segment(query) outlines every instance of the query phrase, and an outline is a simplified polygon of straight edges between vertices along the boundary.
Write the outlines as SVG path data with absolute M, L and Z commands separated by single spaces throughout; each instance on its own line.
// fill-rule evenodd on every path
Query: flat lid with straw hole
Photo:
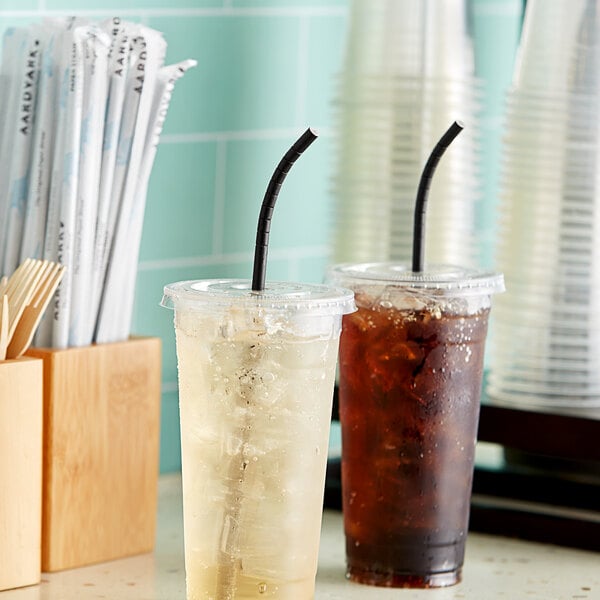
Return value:
M 214 280 L 183 281 L 165 286 L 161 306 L 182 310 L 206 309 L 212 307 L 219 309 L 231 307 L 250 309 L 263 309 L 289 311 L 325 315 L 346 314 L 355 311 L 354 296 L 350 290 L 326 285 L 280 282 L 268 282 L 264 290 L 258 292 L 251 290 L 251 281 L 238 279 L 212 279 Z
M 505 288 L 503 275 L 496 273 L 465 268 L 449 265 L 429 265 L 426 271 L 414 272 L 406 265 L 388 262 L 375 262 L 356 264 L 342 264 L 331 268 L 331 276 L 335 283 L 352 287 L 352 283 L 359 283 L 382 285 L 396 285 L 400 287 L 431 291 L 438 291 L 445 296 L 452 295 L 458 296 L 492 294 L 503 292 Z

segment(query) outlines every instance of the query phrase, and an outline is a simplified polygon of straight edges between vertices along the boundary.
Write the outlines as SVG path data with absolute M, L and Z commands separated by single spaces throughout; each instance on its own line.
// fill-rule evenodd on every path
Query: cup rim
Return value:
M 251 288 L 251 281 L 247 279 L 224 278 L 222 279 L 202 279 L 181 281 L 165 285 L 161 306 L 175 310 L 184 309 L 228 308 L 235 307 L 251 310 L 294 311 L 302 314 L 311 313 L 318 315 L 343 315 L 356 310 L 353 291 L 332 285 L 305 283 L 271 281 L 266 283 L 265 290 L 254 292 Z
M 402 263 L 385 261 L 385 262 L 353 263 L 344 263 L 333 266 L 330 270 L 330 279 L 336 283 L 347 286 L 352 282 L 420 290 L 430 293 L 438 293 L 445 296 L 460 296 L 489 295 L 505 291 L 504 274 L 443 264 L 430 264 L 423 272 L 414 272 L 406 265 Z

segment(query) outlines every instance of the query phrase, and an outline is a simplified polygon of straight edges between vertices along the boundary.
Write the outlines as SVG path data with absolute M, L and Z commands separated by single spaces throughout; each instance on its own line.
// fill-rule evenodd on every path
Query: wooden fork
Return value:
M 16 272 L 9 280 L 7 295 L 9 299 L 9 343 L 14 333 L 25 308 L 30 302 L 42 278 L 52 265 L 49 261 L 32 260 L 15 276 Z M 14 279 L 12 286 L 10 281 Z
M 10 359 L 19 357 L 28 349 L 39 323 L 63 276 L 65 268 L 61 264 L 49 263 L 39 275 L 35 292 L 23 309 L 8 345 L 6 357 Z
M 3 279 L 7 278 L 6 279 L 5 293 L 8 294 L 14 293 L 14 292 L 22 278 L 31 268 L 37 261 L 34 259 L 28 258 L 23 261 L 12 274 L 8 278 L 4 277 Z

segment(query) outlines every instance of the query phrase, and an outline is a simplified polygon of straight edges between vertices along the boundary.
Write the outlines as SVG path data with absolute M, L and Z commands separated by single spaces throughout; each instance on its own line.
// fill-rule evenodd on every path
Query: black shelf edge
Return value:
M 498 406 L 483 403 L 481 407 L 478 438 L 481 441 L 489 442 L 535 454 L 540 454 L 574 460 L 583 460 L 600 463 L 600 420 L 577 415 L 543 412 Z
M 539 507 L 539 512 L 535 510 L 524 510 L 518 507 L 512 508 L 506 505 L 494 505 L 494 499 L 481 499 L 474 495 L 471 504 L 469 531 L 516 538 L 534 542 L 551 544 L 598 552 L 600 551 L 600 513 L 591 519 L 579 518 L 570 515 L 567 508 L 565 516 L 547 513 L 544 506 Z

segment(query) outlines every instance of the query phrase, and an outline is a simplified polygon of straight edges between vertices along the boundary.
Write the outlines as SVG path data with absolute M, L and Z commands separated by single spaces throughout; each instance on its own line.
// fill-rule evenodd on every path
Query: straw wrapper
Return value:
M 58 348 L 67 348 L 69 339 L 69 323 L 71 310 L 74 250 L 77 204 L 77 189 L 79 166 L 79 153 L 83 104 L 84 74 L 83 66 L 85 41 L 89 34 L 89 27 L 76 26 L 67 32 L 63 41 L 62 63 L 68 65 L 63 74 L 61 85 L 61 98 L 59 104 L 59 124 L 55 155 L 58 159 L 57 169 L 53 170 L 50 201 L 56 212 L 50 215 L 46 236 L 50 241 L 48 254 L 44 257 L 49 260 L 55 260 L 65 266 L 65 274 L 57 291 L 54 303 L 54 319 L 52 333 L 52 346 Z
M 29 160 L 33 135 L 33 124 L 35 116 L 40 55 L 40 40 L 35 32 L 28 32 L 24 46 L 24 53 L 21 57 L 21 75 L 18 81 L 19 102 L 17 106 L 16 120 L 13 124 L 13 135 L 8 134 L 14 141 L 11 148 L 12 158 L 9 174 L 8 207 L 6 214 L 5 245 L 2 269 L 4 273 L 11 273 L 17 268 L 20 256 L 20 251 L 28 189 Z
M 3 273 L 4 258 L 6 249 L 6 237 L 10 208 L 10 197 L 11 169 L 13 161 L 13 146 L 15 133 L 15 124 L 18 119 L 18 109 L 21 91 L 21 84 L 22 74 L 18 65 L 22 67 L 28 38 L 28 31 L 22 28 L 11 28 L 6 31 L 3 40 L 3 58 L 1 75 L 2 83 L 1 112 L 4 116 L 0 130 L 1 135 L 0 140 L 0 269 Z
M 110 36 L 99 28 L 93 28 L 88 31 L 84 46 L 84 91 L 79 166 L 74 256 L 73 261 L 72 301 L 69 334 L 69 346 L 85 346 L 91 343 L 93 332 L 93 322 L 89 311 L 92 298 L 92 273 L 89 267 L 93 260 L 94 247 L 96 228 L 104 119 L 108 82 L 106 77 L 110 44 Z
M 113 339 L 111 332 L 113 325 L 109 322 L 114 316 L 110 300 L 110 290 L 115 289 L 121 279 L 120 272 L 123 267 L 118 258 L 125 258 L 132 249 L 129 237 L 129 231 L 138 183 L 139 170 L 141 164 L 158 72 L 158 65 L 162 63 L 166 49 L 166 43 L 158 32 L 142 27 L 133 41 L 133 50 L 137 57 L 128 75 L 125 109 L 119 142 L 119 149 L 113 185 L 113 201 L 119 193 L 118 219 L 115 213 L 109 219 L 109 232 L 113 229 L 110 224 L 113 219 L 116 224 L 114 231 L 114 241 L 109 239 L 111 250 L 104 258 L 102 268 L 106 273 L 105 286 L 100 308 L 96 338 L 99 343 L 107 342 Z M 107 260 L 112 257 L 109 265 Z
M 3 39 L 0 85 L 0 268 L 10 272 L 19 261 L 31 256 L 61 262 L 67 270 L 36 337 L 36 345 L 60 348 L 87 345 L 94 341 L 118 341 L 128 338 L 148 182 L 174 83 L 196 62 L 186 61 L 164 68 L 166 42 L 158 31 L 116 18 L 97 24 L 81 18 L 52 18 L 29 28 L 9 29 Z
M 131 329 L 136 279 L 132 275 L 136 272 L 142 235 L 147 189 L 160 137 L 176 81 L 197 64 L 195 60 L 187 60 L 177 64 L 162 67 L 158 74 L 151 113 L 151 119 L 144 145 L 144 152 L 140 166 L 135 195 L 128 224 L 124 221 L 124 232 L 129 248 L 120 260 L 113 261 L 111 272 L 115 278 L 119 277 L 119 282 L 106 287 L 107 292 L 102 314 L 112 314 L 112 318 L 108 323 L 112 323 L 110 335 L 99 327 L 99 341 L 104 334 L 109 339 L 123 339 Z M 115 266 L 123 267 L 116 272 Z M 115 246 L 115 252 L 119 252 L 119 248 Z M 107 323 L 101 319 L 100 323 Z
M 20 261 L 22 262 L 28 258 L 41 258 L 43 254 L 50 183 L 52 153 L 55 131 L 54 108 L 57 102 L 58 86 L 58 76 L 57 67 L 59 60 L 56 49 L 60 49 L 61 31 L 64 27 L 64 22 L 46 22 L 44 27 L 39 27 L 40 33 L 42 57 L 38 82 L 38 97 L 33 138 L 27 202 L 21 247 Z
M 131 58 L 130 38 L 135 31 L 120 22 L 110 24 L 113 37 L 109 62 L 109 74 L 110 78 L 102 153 L 102 161 L 94 251 L 92 266 L 91 301 L 91 322 L 92 332 L 96 325 L 96 319 L 100 303 L 109 251 L 110 238 L 108 233 L 114 229 L 118 205 L 112 193 L 123 110 L 127 79 Z

